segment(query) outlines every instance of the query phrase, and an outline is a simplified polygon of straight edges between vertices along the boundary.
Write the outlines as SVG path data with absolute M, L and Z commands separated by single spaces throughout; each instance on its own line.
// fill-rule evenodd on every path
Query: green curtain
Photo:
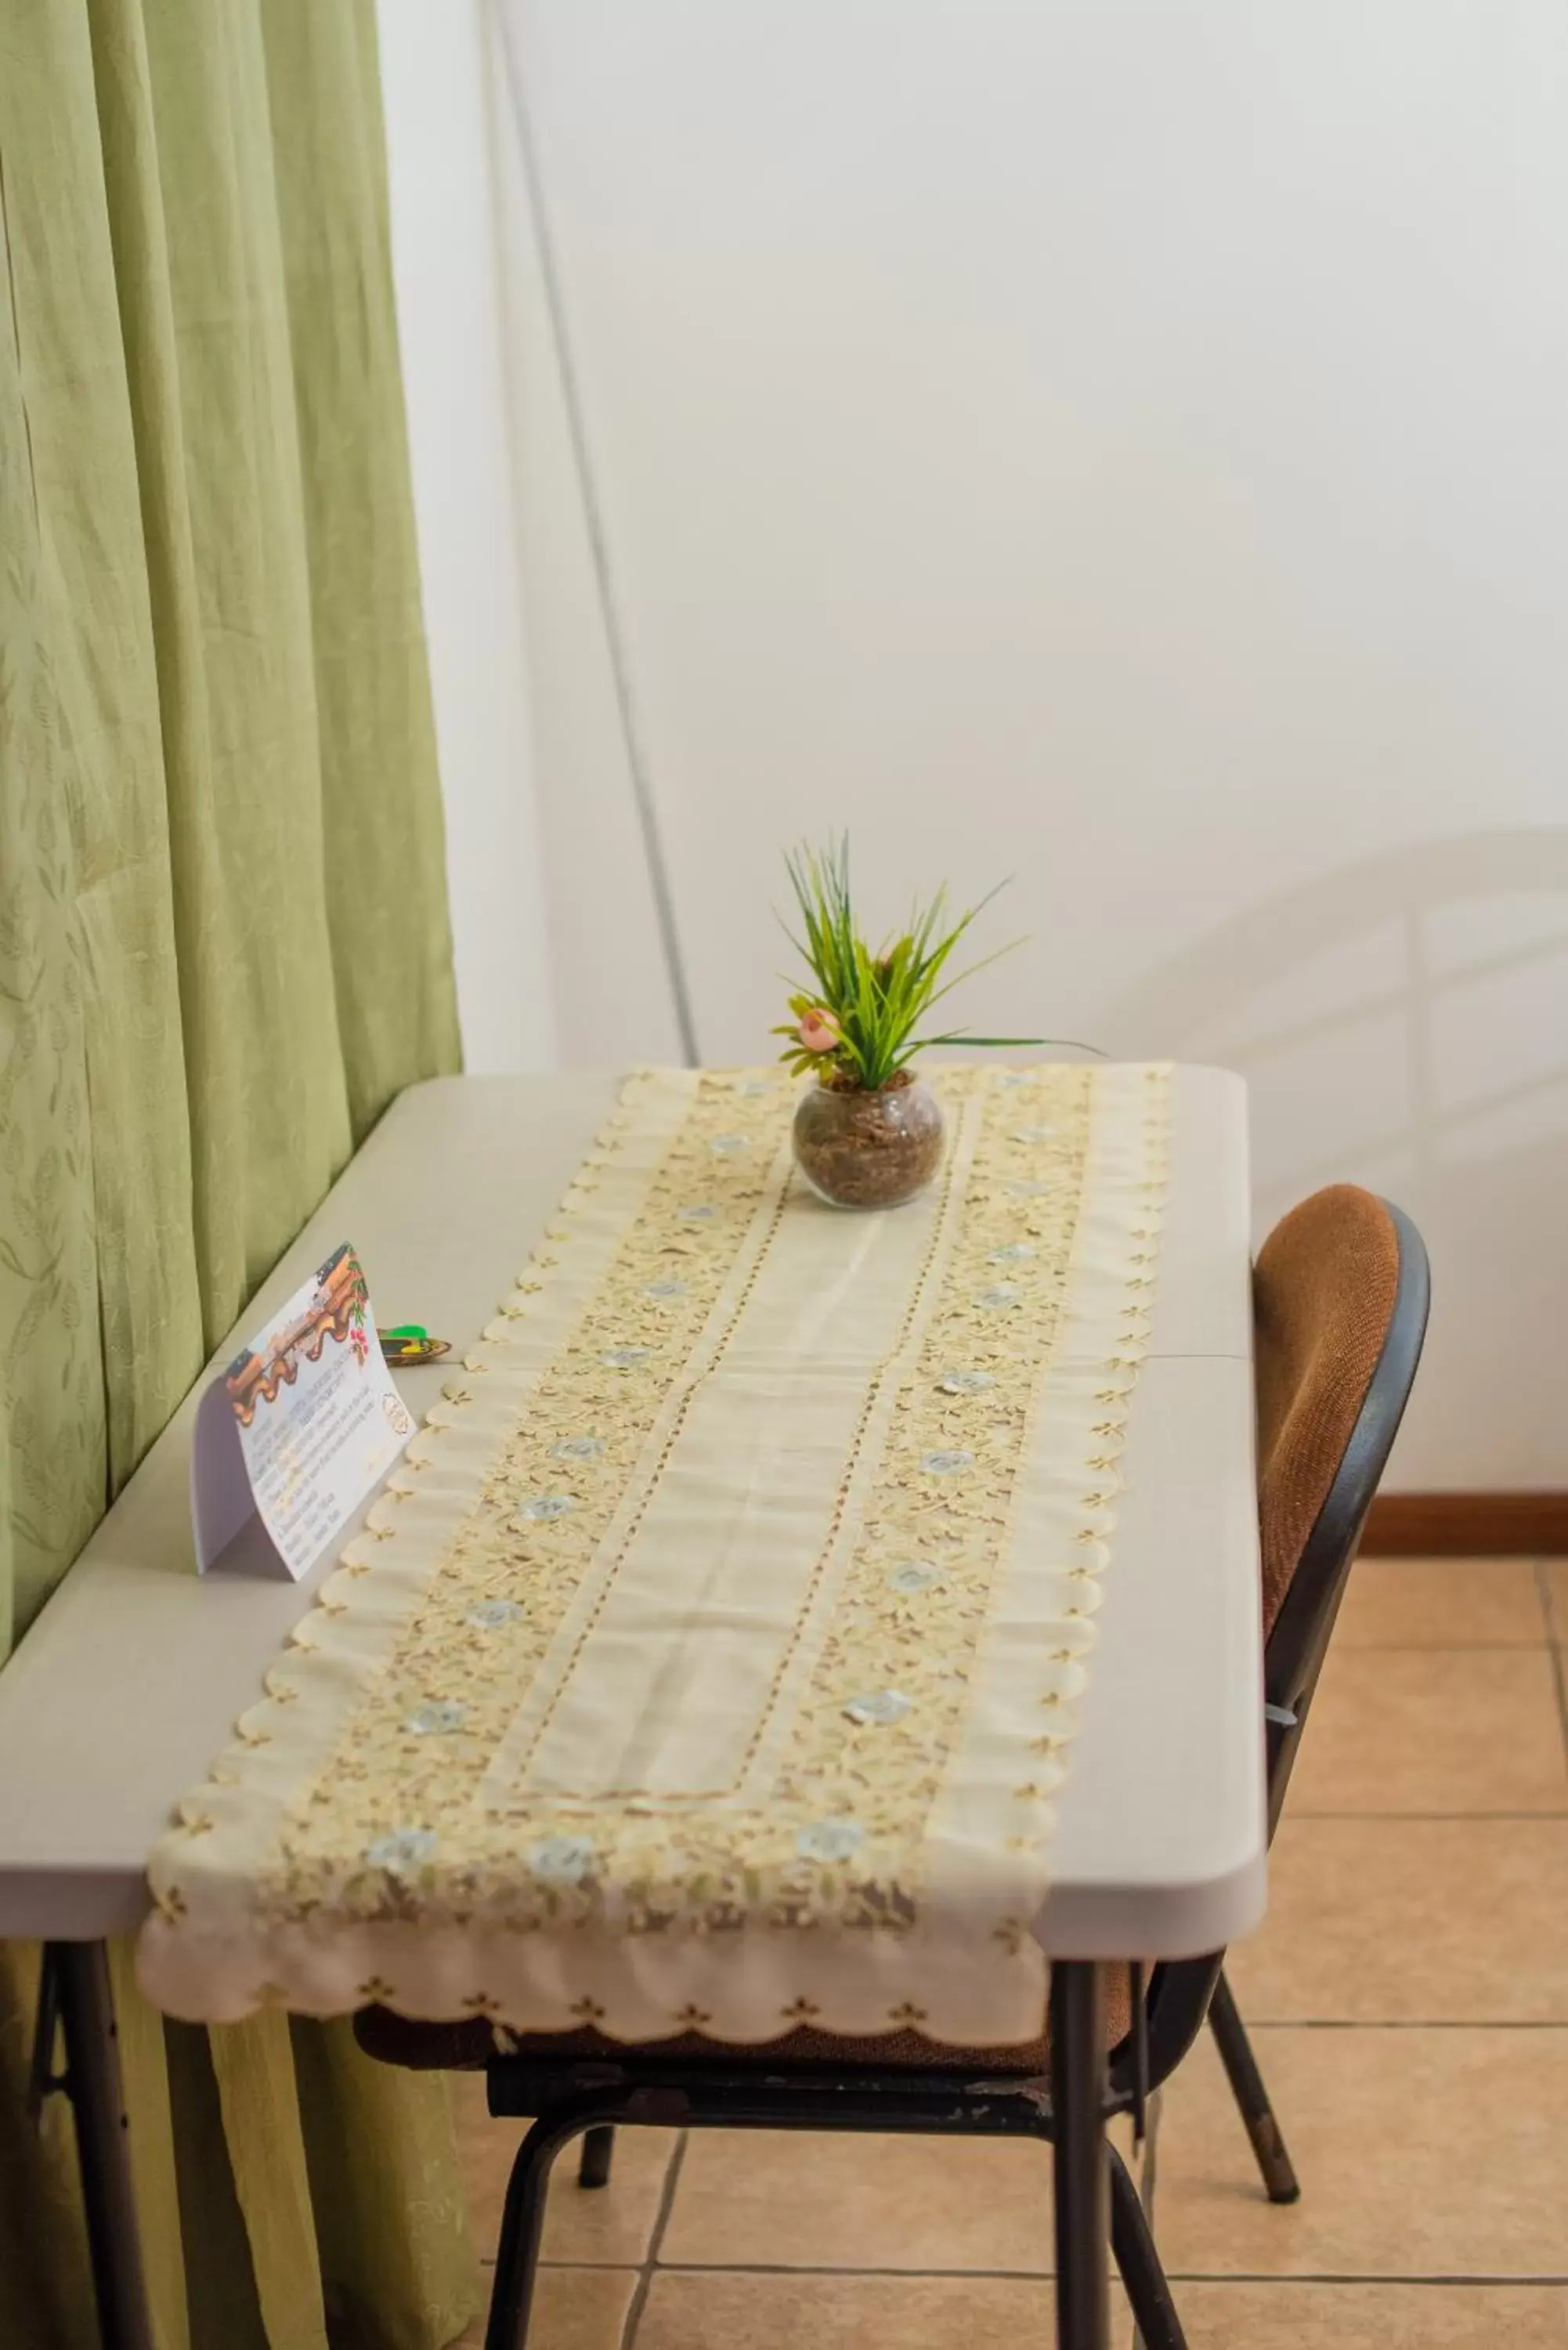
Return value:
M 255 1287 L 395 1092 L 458 1061 L 439 801 L 421 620 L 391 287 L 372 0 L 5 0 L 0 36 L 0 1656 L 22 1631 Z M 461 2333 L 477 2301 L 449 2115 L 440 2088 L 364 2064 L 342 2026 L 167 2032 L 133 1994 L 118 1955 L 129 2092 L 161 2350 L 321 2350 L 327 2338 L 379 2350 L 430 2350 Z M 93 2341 L 64 2114 L 36 2141 L 19 2109 L 36 1953 L 0 1949 L 0 2341 L 40 2350 L 86 2350 Z

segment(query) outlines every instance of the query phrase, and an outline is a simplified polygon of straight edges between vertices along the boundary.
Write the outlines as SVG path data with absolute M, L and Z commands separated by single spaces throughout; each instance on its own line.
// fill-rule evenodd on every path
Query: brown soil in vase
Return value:
M 794 1117 L 794 1139 L 796 1160 L 814 1189 L 833 1204 L 857 1209 L 897 1205 L 915 1196 L 936 1173 L 943 1148 L 943 1124 L 940 1106 L 925 1087 L 903 1073 L 888 1087 L 876 1091 L 817 1085 L 803 1096 Z

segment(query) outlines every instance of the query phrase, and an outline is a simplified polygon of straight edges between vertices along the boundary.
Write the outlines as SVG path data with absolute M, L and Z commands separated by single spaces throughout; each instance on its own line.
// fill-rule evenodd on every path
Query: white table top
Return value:
M 1037 1930 L 1046 1950 L 1060 1957 L 1183 1956 L 1222 1945 L 1257 1923 L 1264 1903 L 1266 1835 L 1261 1708 L 1261 1631 L 1253 1448 L 1245 1093 L 1230 1073 L 1183 1066 L 1173 1083 L 1173 1167 L 1150 1356 L 1142 1371 L 1094 1668 L 1051 1848 L 1052 1889 Z M 177 1798 L 202 1781 L 330 1561 L 301 1585 L 195 1576 L 187 1497 L 193 1396 L 161 1437 L 0 1676 L 0 1935 L 83 1939 L 134 1929 L 148 1908 L 144 1860 Z M 615 1098 L 613 1076 L 570 1075 L 436 1080 L 405 1093 L 351 1164 L 215 1357 L 223 1362 L 340 1240 L 354 1241 L 383 1322 L 421 1321 L 463 1350 L 490 1318 Z M 426 1409 L 448 1374 L 439 1367 L 398 1374 L 411 1406 Z

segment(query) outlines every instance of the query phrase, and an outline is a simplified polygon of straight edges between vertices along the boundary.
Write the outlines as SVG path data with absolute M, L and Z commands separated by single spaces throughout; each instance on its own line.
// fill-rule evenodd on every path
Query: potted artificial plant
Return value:
M 1045 1039 L 977 1037 L 960 1028 L 923 1034 L 929 1012 L 959 982 L 983 965 L 949 975 L 950 957 L 990 898 L 950 921 L 945 887 L 912 914 L 907 931 L 873 951 L 859 930 L 851 899 L 846 838 L 821 851 L 802 847 L 785 858 L 805 936 L 789 933 L 812 974 L 813 988 L 789 997 L 792 1019 L 772 1032 L 787 1039 L 780 1059 L 815 1080 L 799 1101 L 794 1126 L 794 1153 L 806 1181 L 822 1200 L 844 1207 L 883 1208 L 910 1200 L 932 1178 L 941 1157 L 944 1124 L 939 1102 L 914 1073 L 914 1058 L 924 1050 L 948 1045 L 997 1046 L 1038 1045 Z

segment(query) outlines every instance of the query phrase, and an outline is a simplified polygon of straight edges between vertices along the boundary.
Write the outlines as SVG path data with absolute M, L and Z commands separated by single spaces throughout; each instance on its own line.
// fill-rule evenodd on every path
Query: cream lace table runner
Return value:
M 964 2044 L 1018 2043 L 1040 2030 L 1045 1964 L 1030 1931 L 1046 1890 L 1053 1796 L 1064 1779 L 1110 1546 L 1119 1462 L 1148 1327 L 1168 1160 L 1168 1072 L 1106 1065 L 940 1072 L 950 1142 L 940 1176 L 920 1201 L 888 1214 L 846 1215 L 819 1205 L 791 1170 L 792 1087 L 781 1076 L 650 1071 L 635 1076 L 537 1251 L 266 1679 L 266 1694 L 150 1862 L 156 1905 L 140 1944 L 143 1988 L 175 2015 L 227 2021 L 270 2002 L 324 2014 L 379 2000 L 421 2018 L 483 2014 L 530 2031 L 593 2024 L 626 2039 L 693 2030 L 754 2043 L 804 2022 L 854 2035 L 906 2026 Z

